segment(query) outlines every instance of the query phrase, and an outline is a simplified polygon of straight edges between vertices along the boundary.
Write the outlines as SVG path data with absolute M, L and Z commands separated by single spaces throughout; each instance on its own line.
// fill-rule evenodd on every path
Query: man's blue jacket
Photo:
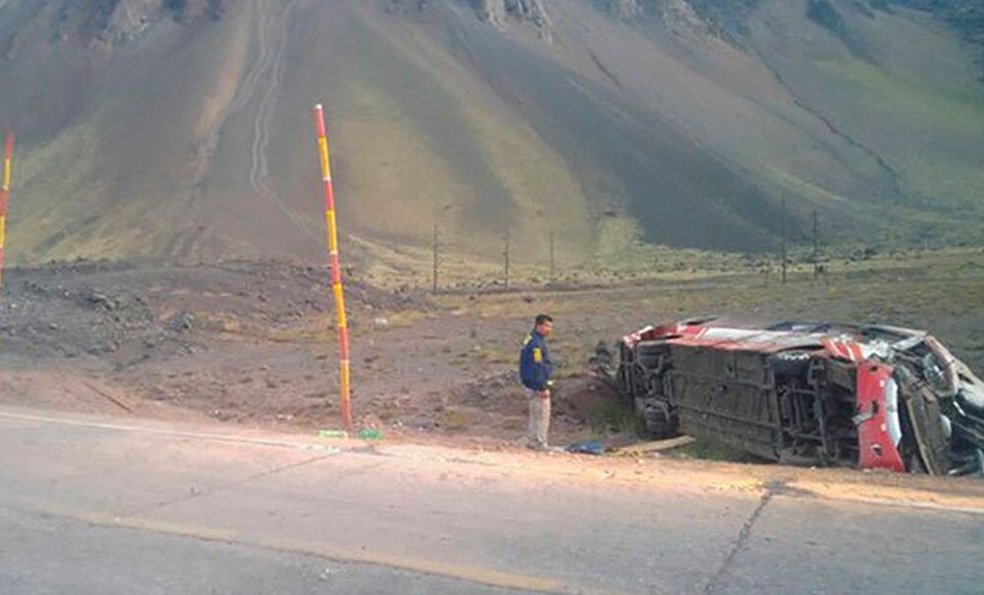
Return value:
M 524 341 L 519 360 L 519 369 L 521 382 L 526 387 L 533 390 L 543 390 L 548 388 L 548 382 L 552 373 L 553 366 L 549 356 L 548 348 L 545 338 L 535 330 L 528 335 Z

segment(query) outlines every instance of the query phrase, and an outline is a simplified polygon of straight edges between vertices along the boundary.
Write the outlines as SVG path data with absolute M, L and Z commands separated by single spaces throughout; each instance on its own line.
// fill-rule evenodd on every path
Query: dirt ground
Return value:
M 816 281 L 807 270 L 793 270 L 787 285 L 753 271 L 681 279 L 669 277 L 555 288 L 531 285 L 508 292 L 459 292 L 435 295 L 407 288 L 373 288 L 354 278 L 348 282 L 347 297 L 353 336 L 353 407 L 360 426 L 378 426 L 385 436 L 422 441 L 449 441 L 509 447 L 523 439 L 527 404 L 514 374 L 517 350 L 533 315 L 543 310 L 557 316 L 557 331 L 551 346 L 559 367 L 551 441 L 560 444 L 591 438 L 617 444 L 636 440 L 634 420 L 612 405 L 614 396 L 588 372 L 588 359 L 599 342 L 611 343 L 620 336 L 648 323 L 714 314 L 766 320 L 806 319 L 885 323 L 929 329 L 977 371 L 984 371 L 984 252 L 969 250 L 828 264 L 828 276 Z M 279 262 L 237 262 L 212 265 L 113 264 L 83 261 L 9 270 L 0 304 L 0 402 L 14 405 L 170 419 L 210 418 L 224 422 L 305 432 L 338 427 L 336 342 L 325 270 Z M 676 456 L 723 457 L 699 446 Z

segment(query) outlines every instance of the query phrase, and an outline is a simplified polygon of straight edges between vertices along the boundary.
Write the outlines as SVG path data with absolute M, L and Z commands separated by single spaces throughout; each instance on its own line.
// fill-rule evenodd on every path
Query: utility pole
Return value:
M 511 234 L 508 228 L 505 233 L 504 262 L 504 287 L 508 290 L 510 281 L 510 254 Z
M 439 283 L 439 256 L 440 242 L 439 229 L 436 222 L 433 227 L 433 265 L 432 278 L 433 282 L 432 287 L 432 292 L 435 293 L 438 291 Z
M 781 237 L 781 256 L 782 260 L 781 265 L 781 278 L 782 284 L 786 284 L 787 280 L 787 232 L 786 228 L 787 222 L 786 199 L 783 195 L 782 202 Z
M 819 238 L 818 223 L 818 212 L 815 208 L 813 211 L 813 275 L 815 281 L 819 276 L 819 243 L 818 236 Z
M 552 282 L 555 277 L 555 232 L 551 229 L 549 236 L 549 256 L 550 272 L 549 277 Z

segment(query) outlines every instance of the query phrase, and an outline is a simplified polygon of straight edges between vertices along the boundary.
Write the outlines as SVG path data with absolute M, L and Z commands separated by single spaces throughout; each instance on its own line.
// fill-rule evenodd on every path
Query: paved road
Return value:
M 575 592 L 582 593 L 909 592 L 984 593 L 984 510 L 955 511 L 822 499 L 780 486 L 755 487 L 729 476 L 719 482 L 691 481 L 659 463 L 633 473 L 631 465 L 527 454 L 483 455 L 443 449 L 393 445 L 371 450 L 361 445 L 329 445 L 302 438 L 223 428 L 177 428 L 153 422 L 116 421 L 0 408 L 0 593 L 466 593 Z

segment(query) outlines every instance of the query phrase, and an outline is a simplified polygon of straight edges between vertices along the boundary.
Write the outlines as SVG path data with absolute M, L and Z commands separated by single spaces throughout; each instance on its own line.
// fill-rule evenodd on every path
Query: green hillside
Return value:
M 960 241 L 976 232 L 983 209 L 980 141 L 984 128 L 984 95 L 970 21 L 937 6 L 844 0 L 549 0 L 516 3 L 503 0 L 260 0 L 195 2 L 26 0 L 0 3 L 0 126 L 15 128 L 20 139 L 7 245 L 15 262 L 77 257 L 205 259 L 270 256 L 322 259 L 323 218 L 310 109 L 319 100 L 328 111 L 340 215 L 349 249 L 364 258 L 394 258 L 402 250 L 424 250 L 437 223 L 448 251 L 494 259 L 508 230 L 519 260 L 543 257 L 550 229 L 565 259 L 582 259 L 641 241 L 672 246 L 759 251 L 774 247 L 783 197 L 789 205 L 795 233 L 804 233 L 812 209 L 819 209 L 829 236 L 848 243 Z

